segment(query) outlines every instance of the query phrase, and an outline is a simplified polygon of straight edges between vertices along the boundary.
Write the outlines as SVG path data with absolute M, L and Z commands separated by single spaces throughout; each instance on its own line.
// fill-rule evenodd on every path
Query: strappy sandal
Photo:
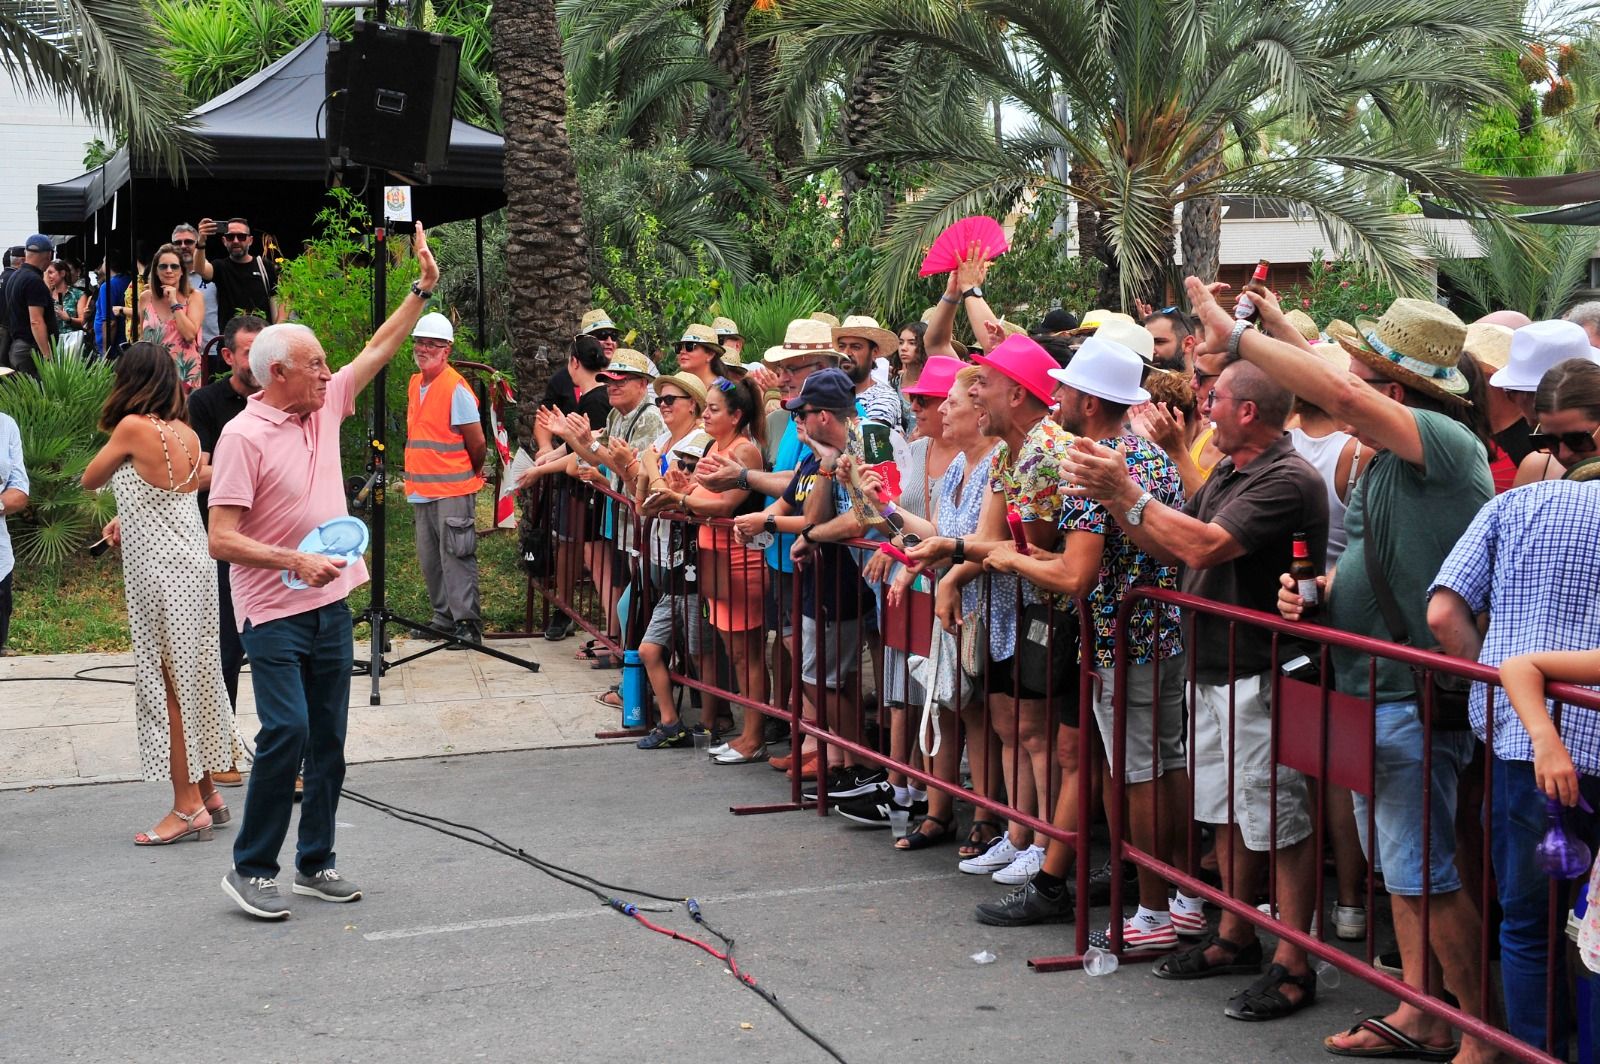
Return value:
M 620 684 L 614 684 L 601 695 L 596 697 L 595 702 L 613 709 L 623 709 L 620 691 Z
M 1273 963 L 1253 984 L 1230 999 L 1224 1014 L 1233 1019 L 1256 1022 L 1273 1020 L 1288 1016 L 1315 1003 L 1318 980 L 1314 971 L 1300 976 L 1291 975 L 1284 965 Z M 1285 984 L 1297 987 L 1301 992 L 1300 1000 L 1291 1000 L 1279 988 Z
M 1254 974 L 1259 972 L 1264 959 L 1262 948 L 1259 939 L 1243 945 L 1212 934 L 1187 950 L 1169 955 L 1152 969 L 1152 974 L 1160 978 L 1172 980 L 1195 980 L 1223 974 Z M 1224 962 L 1211 962 L 1206 959 L 1206 950 L 1213 945 L 1219 946 L 1229 953 L 1232 959 Z
M 211 795 L 207 796 L 203 799 L 206 811 L 211 814 L 213 826 L 225 825 L 231 821 L 231 811 L 226 805 L 220 793 L 213 791 Z M 214 798 L 217 804 L 211 803 Z
M 895 849 L 903 851 L 912 851 L 930 847 L 951 841 L 954 837 L 954 830 L 950 820 L 929 814 L 926 814 L 918 818 L 904 838 L 895 840 Z M 936 823 L 940 829 L 937 833 L 926 833 L 921 830 L 922 825 L 928 822 Z
M 192 814 L 185 814 L 176 809 L 171 810 L 173 814 L 186 824 L 185 829 L 170 837 L 162 837 L 154 831 L 142 832 L 135 836 L 134 844 L 138 846 L 165 846 L 193 838 L 198 841 L 208 841 L 212 839 L 213 833 L 212 820 L 207 810 L 203 807 Z M 205 823 L 201 825 L 195 822 L 202 816 L 206 817 Z
M 574 660 L 592 660 L 600 653 L 604 653 L 604 644 L 599 638 L 592 638 L 580 645 L 574 655 Z
M 958 855 L 964 859 L 979 856 L 985 853 L 992 844 L 1005 830 L 1004 826 L 986 819 L 977 819 L 972 823 L 967 836 L 958 851 Z

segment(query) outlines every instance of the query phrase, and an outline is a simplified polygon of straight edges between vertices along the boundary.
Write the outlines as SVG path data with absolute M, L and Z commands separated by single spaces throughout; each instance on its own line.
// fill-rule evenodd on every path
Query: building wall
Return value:
M 98 136 L 106 136 L 73 110 L 52 99 L 31 98 L 14 86 L 9 77 L 0 72 L 0 143 L 4 146 L 4 165 L 0 167 L 0 247 L 15 246 L 37 230 L 37 185 L 72 178 L 83 171 L 84 145 Z

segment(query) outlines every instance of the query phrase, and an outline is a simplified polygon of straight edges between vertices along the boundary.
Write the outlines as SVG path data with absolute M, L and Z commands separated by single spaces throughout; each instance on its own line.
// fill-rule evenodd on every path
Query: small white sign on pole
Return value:
M 411 187 L 404 185 L 398 186 L 386 186 L 384 201 L 384 217 L 386 222 L 404 222 L 408 223 L 412 221 L 411 197 Z

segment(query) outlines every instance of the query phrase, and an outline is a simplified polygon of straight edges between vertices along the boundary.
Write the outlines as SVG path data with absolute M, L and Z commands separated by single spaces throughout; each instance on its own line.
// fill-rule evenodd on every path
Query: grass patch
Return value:
M 57 569 L 15 570 L 14 609 L 7 650 L 16 654 L 52 654 L 129 651 L 130 647 L 121 558 L 115 551 L 96 558 L 80 555 Z M 481 607 L 486 631 L 515 631 L 523 629 L 526 582 L 514 528 L 480 536 L 478 550 Z M 418 621 L 429 620 L 431 609 L 416 555 L 412 512 L 396 482 L 386 514 L 387 545 L 386 602 L 392 611 Z M 478 528 L 492 527 L 493 499 L 488 487 L 478 495 Z M 349 603 L 356 613 L 367 608 L 370 600 L 370 584 L 353 592 Z M 537 598 L 535 624 L 540 616 Z

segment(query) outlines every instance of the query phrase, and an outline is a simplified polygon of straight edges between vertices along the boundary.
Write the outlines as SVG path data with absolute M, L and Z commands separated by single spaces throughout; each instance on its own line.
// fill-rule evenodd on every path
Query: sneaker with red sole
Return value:
M 1123 928 L 1123 955 L 1165 953 L 1175 950 L 1178 943 L 1176 931 L 1171 921 L 1149 926 L 1145 921 L 1136 917 L 1125 920 Z M 1104 950 L 1111 949 L 1110 932 L 1108 928 L 1100 931 L 1091 931 L 1089 935 L 1089 945 Z

